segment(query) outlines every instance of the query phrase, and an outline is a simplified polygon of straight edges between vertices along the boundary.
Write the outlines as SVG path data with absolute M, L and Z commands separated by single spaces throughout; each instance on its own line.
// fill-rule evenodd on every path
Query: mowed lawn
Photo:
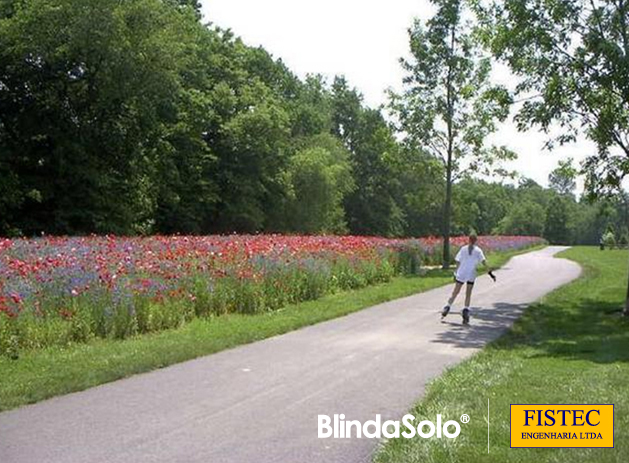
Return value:
M 456 439 L 394 439 L 385 444 L 375 456 L 376 463 L 445 462 L 629 462 L 629 322 L 620 316 L 626 290 L 629 255 L 627 251 L 601 251 L 592 247 L 578 247 L 559 255 L 577 261 L 585 270 L 579 280 L 554 292 L 539 303 L 529 308 L 509 333 L 466 362 L 450 370 L 431 384 L 424 399 L 409 412 L 432 421 L 438 412 L 452 420 L 466 412 L 471 418 L 470 424 L 462 425 L 461 435 Z M 615 449 L 511 449 L 509 438 L 509 406 L 513 403 L 615 404 Z M 487 447 L 487 399 L 490 403 L 489 455 Z

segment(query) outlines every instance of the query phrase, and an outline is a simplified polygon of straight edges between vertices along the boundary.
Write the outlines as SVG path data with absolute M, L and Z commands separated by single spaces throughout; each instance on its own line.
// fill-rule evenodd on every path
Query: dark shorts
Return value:
M 454 280 L 457 284 L 458 283 L 462 285 L 466 283 L 459 281 L 455 276 Z M 469 286 L 473 286 L 475 282 L 471 281 L 472 282 L 468 281 L 467 284 Z

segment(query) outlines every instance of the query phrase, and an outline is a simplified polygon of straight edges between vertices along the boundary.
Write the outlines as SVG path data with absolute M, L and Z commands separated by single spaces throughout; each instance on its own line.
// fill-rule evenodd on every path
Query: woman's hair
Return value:
M 469 255 L 471 255 L 473 251 L 475 245 L 478 239 L 477 235 L 475 233 L 471 233 L 469 236 L 470 245 L 469 243 L 468 248 Z

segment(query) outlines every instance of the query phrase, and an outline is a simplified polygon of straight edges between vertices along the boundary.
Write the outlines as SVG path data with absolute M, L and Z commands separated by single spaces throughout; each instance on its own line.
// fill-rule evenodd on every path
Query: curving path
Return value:
M 169 463 L 268 462 L 367 462 L 378 443 L 375 439 L 317 439 L 317 414 L 344 413 L 348 419 L 368 420 L 380 413 L 384 419 L 399 419 L 421 395 L 427 382 L 501 334 L 519 315 L 523 308 L 554 289 L 578 277 L 581 268 L 571 261 L 552 257 L 563 248 L 551 247 L 513 258 L 498 274 L 498 284 L 483 276 L 478 280 L 473 304 L 478 307 L 469 328 L 461 327 L 457 308 L 448 318 L 451 323 L 439 323 L 439 311 L 452 287 L 445 287 L 383 304 L 337 319 L 273 338 L 0 414 L 0 463 L 130 463 L 159 462 Z

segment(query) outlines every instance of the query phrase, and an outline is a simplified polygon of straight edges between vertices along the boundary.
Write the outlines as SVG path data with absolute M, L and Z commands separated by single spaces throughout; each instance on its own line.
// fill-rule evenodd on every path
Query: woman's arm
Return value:
M 493 272 L 493 269 L 488 266 L 487 260 L 483 260 L 482 263 L 485 269 L 487 270 L 488 274 L 493 280 L 495 282 L 497 279 Z

